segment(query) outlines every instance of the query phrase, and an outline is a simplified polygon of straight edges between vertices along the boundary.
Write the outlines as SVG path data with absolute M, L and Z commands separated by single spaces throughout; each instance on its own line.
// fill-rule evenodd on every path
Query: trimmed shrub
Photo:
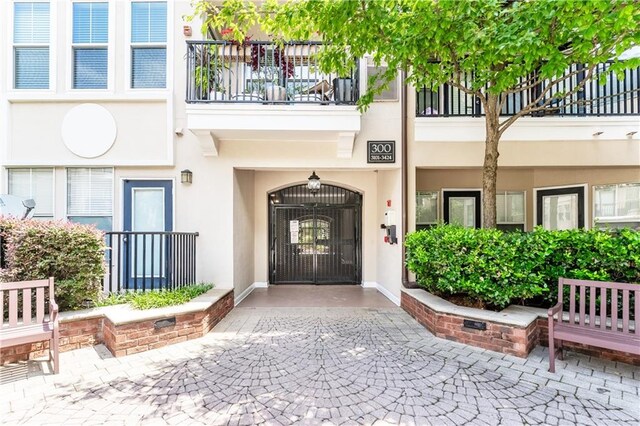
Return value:
M 135 309 L 143 310 L 183 304 L 204 293 L 213 288 L 212 284 L 203 284 L 191 285 L 174 290 L 134 291 L 117 294 L 112 294 L 97 303 L 97 306 L 109 306 L 119 304 L 129 303 Z
M 56 299 L 61 311 L 85 308 L 85 301 L 95 301 L 100 293 L 102 279 L 105 272 L 104 258 L 105 246 L 102 232 L 90 226 L 58 221 L 18 220 L 0 217 L 0 230 L 5 244 L 6 268 L 0 271 L 0 278 L 4 281 L 17 281 L 47 278 L 51 276 L 56 280 Z
M 589 230 L 548 231 L 538 227 L 531 233 L 511 232 L 507 233 L 494 229 L 470 229 L 449 225 L 440 225 L 433 228 L 412 233 L 406 237 L 407 266 L 416 276 L 418 284 L 429 291 L 443 295 L 463 295 L 480 301 L 488 307 L 502 308 L 512 303 L 521 303 L 532 299 L 543 300 L 548 307 L 557 300 L 557 283 L 559 277 L 605 281 L 630 282 L 640 282 L 640 233 L 629 229 L 612 232 Z

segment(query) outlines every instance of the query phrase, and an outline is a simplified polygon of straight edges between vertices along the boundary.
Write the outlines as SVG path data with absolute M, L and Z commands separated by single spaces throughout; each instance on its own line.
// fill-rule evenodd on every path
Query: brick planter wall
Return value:
M 176 325 L 155 329 L 155 322 L 163 318 L 158 318 L 151 320 L 122 324 L 115 324 L 106 317 L 104 324 L 104 343 L 112 353 L 116 357 L 145 351 L 201 337 L 212 329 L 233 307 L 233 293 L 229 293 L 205 311 L 174 316 Z
M 466 344 L 508 354 L 524 357 L 537 345 L 548 346 L 548 322 L 546 317 L 533 317 L 529 324 L 525 326 L 518 326 L 482 319 L 481 321 L 486 323 L 487 330 L 480 330 L 470 329 L 463 326 L 463 319 L 473 319 L 466 316 L 449 313 L 439 312 L 404 291 L 401 295 L 401 307 L 421 324 L 436 336 Z M 569 342 L 565 342 L 564 347 L 571 350 L 593 356 L 640 366 L 640 356 L 632 354 Z
M 200 337 L 207 333 L 234 308 L 233 291 L 229 291 L 218 300 L 211 304 L 208 308 L 201 311 L 175 315 L 176 326 L 158 329 L 154 329 L 154 323 L 162 317 L 125 324 L 114 324 L 109 317 L 109 313 L 97 315 L 89 318 L 78 318 L 60 319 L 60 350 L 63 352 L 104 343 L 115 356 L 120 356 L 144 351 Z M 42 357 L 48 355 L 49 341 L 8 347 L 0 349 L 0 365 Z
M 64 352 L 72 350 L 95 345 L 102 342 L 102 317 L 83 319 L 79 320 L 60 322 L 60 351 Z M 20 361 L 42 357 L 48 355 L 49 341 L 32 343 L 9 347 L 0 349 L 0 365 Z
M 500 323 L 485 320 L 481 321 L 486 323 L 486 330 L 477 330 L 464 327 L 463 320 L 469 318 L 435 311 L 403 291 L 401 298 L 401 307 L 432 333 L 438 337 L 494 351 L 522 357 L 526 357 L 536 344 L 538 339 L 538 332 L 535 321 L 525 327 L 510 326 Z

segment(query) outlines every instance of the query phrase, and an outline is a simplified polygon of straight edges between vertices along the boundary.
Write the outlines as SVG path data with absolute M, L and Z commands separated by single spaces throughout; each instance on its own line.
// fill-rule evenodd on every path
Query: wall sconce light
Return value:
M 605 132 L 601 131 L 597 131 L 593 133 L 593 136 L 598 136 L 603 134 Z
M 311 193 L 315 195 L 320 190 L 321 186 L 321 182 L 319 176 L 313 171 L 312 175 L 308 178 L 308 182 L 307 187 Z
M 186 37 L 191 37 L 192 35 L 192 27 L 188 25 L 184 25 L 183 28 L 183 35 Z
M 181 171 L 181 183 L 184 184 L 191 184 L 193 180 L 193 174 L 190 170 L 186 169 Z
M 637 131 L 633 131 L 626 133 L 626 136 L 631 137 L 635 135 L 636 133 L 637 135 Z

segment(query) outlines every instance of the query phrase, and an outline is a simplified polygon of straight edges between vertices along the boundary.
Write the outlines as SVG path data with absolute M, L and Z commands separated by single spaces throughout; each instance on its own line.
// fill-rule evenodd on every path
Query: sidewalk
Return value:
M 36 363 L 0 368 L 0 410 L 3 424 L 27 423 L 32 424 L 268 424 L 437 424 L 569 424 L 600 425 L 604 423 L 637 425 L 640 418 L 640 369 L 571 353 L 565 361 L 558 361 L 556 374 L 547 373 L 547 351 L 539 347 L 525 360 L 435 338 L 399 308 L 277 308 L 243 307 L 234 309 L 211 333 L 200 339 L 121 358 L 113 358 L 103 346 L 62 353 L 60 375 L 43 375 Z

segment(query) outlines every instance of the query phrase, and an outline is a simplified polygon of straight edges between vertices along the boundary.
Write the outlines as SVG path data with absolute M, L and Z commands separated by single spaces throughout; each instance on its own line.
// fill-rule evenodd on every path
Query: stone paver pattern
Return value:
M 269 425 L 308 424 L 495 425 L 541 424 L 556 425 L 637 425 L 640 419 L 640 369 L 628 365 L 599 360 L 572 353 L 563 361 L 558 361 L 556 374 L 549 373 L 546 349 L 539 347 L 525 360 L 436 338 L 399 308 L 235 308 L 207 337 L 123 358 L 113 358 L 103 346 L 62 353 L 61 374 L 55 376 L 27 370 L 23 379 L 10 379 L 11 368 L 1 368 L 0 409 L 3 424 L 196 424 Z

